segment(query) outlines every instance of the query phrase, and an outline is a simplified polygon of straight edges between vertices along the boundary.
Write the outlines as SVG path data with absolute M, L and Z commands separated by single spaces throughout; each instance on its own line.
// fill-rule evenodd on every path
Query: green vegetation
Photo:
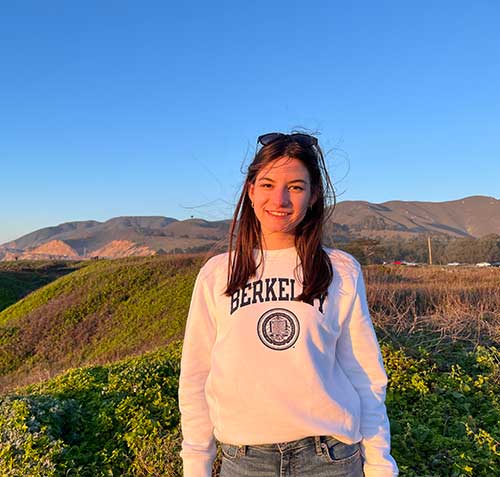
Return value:
M 177 392 L 180 352 L 180 343 L 174 343 L 164 350 L 108 366 L 72 370 L 60 377 L 43 384 L 30 387 L 21 393 L 0 399 L 0 424 L 2 444 L 0 448 L 0 474 L 6 477 L 79 476 L 181 476 L 179 415 L 177 405 Z M 500 354 L 494 349 L 479 348 L 473 352 L 462 353 L 459 360 L 449 366 L 443 356 L 431 356 L 422 350 L 418 358 L 408 356 L 416 350 L 396 350 L 384 343 L 383 352 L 391 382 L 387 397 L 393 437 L 393 453 L 401 469 L 401 475 L 410 477 L 439 476 L 459 477 L 464 476 L 487 477 L 494 475 L 500 463 L 500 451 L 498 439 L 500 435 Z
M 63 341 L 72 333 L 83 343 L 76 354 L 70 347 L 65 350 L 72 357 L 113 360 L 122 353 L 136 354 L 155 347 L 159 350 L 109 364 L 69 370 L 58 377 L 0 396 L 0 475 L 7 477 L 126 476 L 181 476 L 181 463 L 179 458 L 180 436 L 177 391 L 181 344 L 176 338 L 181 336 L 193 280 L 200 263 L 198 259 L 158 257 L 93 263 L 54 282 L 0 313 L 0 353 L 4 353 L 11 338 L 5 330 L 28 325 L 35 326 L 35 315 L 43 326 L 43 313 L 32 315 L 40 306 L 65 330 L 52 335 Z M 387 267 L 368 267 L 365 271 L 369 301 L 379 337 L 389 378 L 387 402 L 392 431 L 393 454 L 400 467 L 402 477 L 489 477 L 497 473 L 500 463 L 500 354 L 498 350 L 500 324 L 500 270 L 474 270 L 406 269 Z M 77 335 L 74 330 L 91 317 L 105 312 L 107 326 L 84 326 Z M 18 367 L 27 372 L 40 364 L 42 355 L 39 348 Z M 70 361 L 60 352 L 59 369 L 65 369 Z M 26 321 L 24 313 L 31 314 L 33 321 Z
M 96 261 L 43 287 L 0 313 L 0 390 L 52 376 L 70 367 L 107 362 L 155 349 L 166 344 L 172 340 L 181 338 L 195 276 L 200 265 L 200 259 L 186 256 L 179 258 L 163 256 L 154 257 Z
M 393 454 L 404 477 L 434 477 L 491 476 L 497 474 L 500 462 L 500 354 L 498 347 L 500 340 L 500 270 L 421 268 L 370 266 L 364 269 L 371 313 L 379 336 L 384 344 L 382 348 L 389 380 L 386 402 L 391 422 Z
M 169 476 L 180 475 L 179 446 L 180 442 L 177 394 L 181 343 L 175 342 L 164 350 L 111 365 L 71 370 L 62 376 L 43 384 L 30 387 L 21 393 L 0 399 L 0 475 L 7 477 L 78 476 L 84 477 L 115 476 Z
M 460 477 L 464 476 L 485 477 L 495 475 L 500 465 L 500 354 L 496 348 L 488 349 L 481 347 L 469 352 L 454 350 L 453 354 L 441 353 L 431 354 L 421 349 L 417 357 L 412 358 L 407 354 L 415 354 L 415 350 L 396 350 L 388 345 L 383 345 L 383 353 L 390 382 L 386 399 L 391 424 L 393 455 L 398 463 L 402 476 L 412 477 L 437 476 Z
M 85 262 L 53 261 L 14 261 L 10 262 L 0 262 L 0 312 L 31 292 L 76 269 L 85 264 Z
M 385 261 L 403 260 L 413 262 L 425 263 L 429 262 L 427 235 L 423 234 L 414 238 L 404 239 L 400 237 L 381 239 L 374 239 L 364 238 L 352 240 L 348 242 L 337 244 L 340 248 L 352 254 L 363 264 L 379 264 Z M 474 264 L 480 262 L 500 262 L 500 235 L 492 234 L 477 239 L 472 237 L 460 238 L 454 238 L 444 235 L 432 235 L 432 250 L 433 264 L 445 264 L 451 262 Z

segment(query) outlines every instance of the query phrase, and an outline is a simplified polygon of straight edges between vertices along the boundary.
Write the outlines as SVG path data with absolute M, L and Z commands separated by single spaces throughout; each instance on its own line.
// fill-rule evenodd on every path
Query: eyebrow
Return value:
M 294 179 L 288 182 L 289 183 L 299 183 L 308 184 L 308 181 L 301 179 Z M 272 179 L 267 177 L 262 177 L 258 179 L 257 182 L 264 181 L 268 181 L 274 183 L 275 183 L 275 180 Z

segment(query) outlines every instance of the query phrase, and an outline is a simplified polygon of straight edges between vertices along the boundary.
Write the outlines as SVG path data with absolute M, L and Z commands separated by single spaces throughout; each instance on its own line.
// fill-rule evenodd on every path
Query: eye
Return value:
M 289 190 L 294 191 L 302 191 L 305 189 L 301 186 L 297 185 L 293 185 L 289 187 Z
M 272 188 L 272 184 L 270 183 L 262 183 L 261 182 L 260 187 L 266 189 L 270 189 Z

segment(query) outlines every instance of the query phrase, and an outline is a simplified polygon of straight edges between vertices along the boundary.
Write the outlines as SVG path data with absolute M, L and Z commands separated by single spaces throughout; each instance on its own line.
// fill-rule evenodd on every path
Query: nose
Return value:
M 276 206 L 281 207 L 285 207 L 289 206 L 290 202 L 290 194 L 288 188 L 282 188 L 276 187 L 274 190 L 273 198 L 273 202 Z

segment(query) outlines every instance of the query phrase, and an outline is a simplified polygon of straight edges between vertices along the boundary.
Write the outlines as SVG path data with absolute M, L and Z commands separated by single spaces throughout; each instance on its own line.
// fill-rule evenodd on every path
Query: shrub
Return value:
M 20 395 L 5 397 L 0 400 L 0 425 L 2 429 L 0 447 L 0 475 L 29 477 L 56 476 L 139 476 L 154 475 L 171 476 L 180 475 L 179 447 L 180 443 L 177 395 L 180 354 L 180 343 L 176 342 L 167 349 L 105 367 L 95 367 L 72 370 L 60 377 L 41 385 L 29 387 Z
M 448 363 L 448 369 L 442 368 L 446 358 L 442 356 L 434 357 L 422 349 L 419 358 L 411 358 L 402 349 L 396 350 L 385 344 L 382 349 L 390 382 L 386 401 L 391 423 L 393 454 L 401 470 L 401 475 L 410 477 L 437 476 L 459 477 L 466 476 L 494 476 L 500 464 L 500 384 L 498 380 L 500 369 L 500 352 L 495 348 L 479 348 L 473 352 L 453 353 L 454 360 Z

